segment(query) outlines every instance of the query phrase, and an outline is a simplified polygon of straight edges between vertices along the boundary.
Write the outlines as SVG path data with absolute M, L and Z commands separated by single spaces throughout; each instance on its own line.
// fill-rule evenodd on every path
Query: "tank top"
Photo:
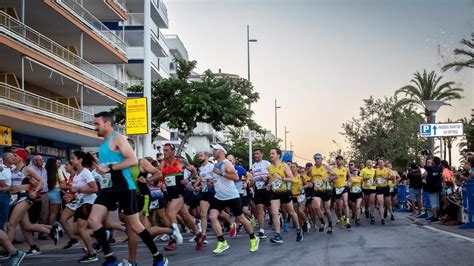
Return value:
M 351 182 L 351 186 L 350 193 L 361 193 L 362 191 L 362 186 L 361 188 L 362 182 L 362 177 L 358 176 L 353 176 L 350 178 Z
M 266 160 L 262 160 L 262 161 L 254 163 L 252 166 L 252 172 L 254 177 L 255 187 L 257 190 L 261 190 L 266 188 L 268 181 L 264 180 L 267 179 L 269 175 L 268 169 L 271 164 L 267 161 Z
M 364 183 L 363 185 L 363 189 L 369 189 L 373 190 L 376 189 L 374 177 L 375 177 L 375 169 L 373 168 L 370 169 L 366 167 L 361 170 L 360 175 L 363 179 Z
M 298 174 L 296 174 L 295 177 L 295 182 L 292 183 L 291 192 L 292 190 L 292 195 L 295 196 L 302 194 L 304 192 L 302 191 L 303 183 L 302 178 L 305 178 L 302 175 Z
M 388 168 L 384 167 L 383 169 L 378 168 L 375 170 L 375 174 L 376 186 L 379 187 L 388 187 L 388 179 L 389 173 Z
M 345 186 L 347 178 L 347 169 L 344 167 L 341 168 L 335 167 L 331 170 L 337 175 L 337 179 L 336 179 L 333 181 L 335 189 L 336 188 L 341 188 Z
M 276 193 L 280 193 L 291 192 L 291 183 L 289 182 L 285 182 L 281 179 L 277 179 L 274 175 L 276 174 L 283 178 L 287 177 L 282 161 L 277 166 L 274 166 L 272 163 L 269 167 L 269 179 L 272 186 L 272 191 Z
M 140 170 L 141 160 L 142 162 L 141 158 L 138 163 L 138 165 L 131 167 L 130 170 L 132 177 L 133 181 L 136 183 L 137 189 L 137 195 L 140 196 L 150 195 L 150 190 L 147 184 L 146 183 L 138 182 L 138 179 L 142 177 L 146 179 L 148 177 L 148 173 L 146 172 L 141 172 Z
M 214 187 L 215 191 L 215 198 L 222 201 L 227 200 L 236 199 L 234 198 L 239 198 L 240 196 L 237 189 L 234 184 L 234 181 L 226 178 L 220 175 L 214 174 L 214 178 L 216 179 L 216 182 Z M 229 160 L 226 159 L 225 160 L 217 164 L 216 167 L 221 173 L 225 162 Z
M 137 188 L 133 180 L 131 175 L 130 168 L 119 170 L 112 170 L 100 177 L 100 186 L 102 190 L 133 190 Z M 109 145 L 111 140 L 119 133 L 114 132 L 99 146 L 99 162 L 101 166 L 106 166 L 110 164 L 116 164 L 120 163 L 124 161 L 124 157 L 122 153 L 115 151 L 111 150 Z
M 172 164 L 169 164 L 167 160 L 163 160 L 162 173 L 166 189 L 168 193 L 172 194 L 175 193 L 179 193 L 184 187 L 185 186 L 181 184 L 181 182 L 184 178 L 184 172 L 179 158 L 175 158 L 175 159 Z
M 326 167 L 323 165 L 319 166 L 321 167 L 313 166 L 311 169 L 312 180 L 314 184 L 314 190 L 320 192 L 325 192 L 332 189 L 332 187 L 330 183 L 328 178 L 329 174 L 327 171 Z

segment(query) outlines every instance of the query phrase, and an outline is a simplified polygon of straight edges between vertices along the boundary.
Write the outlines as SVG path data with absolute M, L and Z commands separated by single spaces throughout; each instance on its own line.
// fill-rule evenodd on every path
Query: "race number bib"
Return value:
M 101 175 L 99 180 L 101 189 L 104 189 L 112 187 L 113 183 L 112 182 L 111 173 L 106 173 L 103 175 Z
M 201 185 L 201 192 L 207 192 L 209 191 L 208 186 L 209 185 L 205 182 L 202 182 Z
M 158 209 L 159 207 L 159 200 L 154 200 L 150 202 L 150 207 L 148 208 L 152 210 L 154 209 Z
M 281 180 L 277 180 L 275 181 L 274 181 L 272 185 L 272 189 L 275 191 L 280 190 L 282 186 L 282 182 Z
M 352 187 L 351 189 L 351 193 L 360 193 L 362 191 L 360 187 Z
M 72 202 L 68 203 L 67 202 L 66 207 L 74 211 L 78 208 L 78 204 L 74 201 Z
M 321 180 L 316 180 L 315 185 L 316 188 L 322 188 L 324 184 L 325 183 Z
M 305 200 L 305 195 L 303 194 L 299 195 L 297 197 L 297 202 L 300 203 L 304 202 Z
M 176 186 L 176 177 L 174 176 L 166 176 L 165 179 L 165 183 L 166 187 L 169 187 Z
M 265 182 L 263 181 L 257 181 L 255 184 L 257 189 L 264 189 L 265 187 Z
M 335 188 L 335 191 L 337 195 L 339 195 L 343 193 L 345 189 L 345 187 L 340 187 L 342 188 Z
M 382 185 L 386 183 L 386 179 L 384 178 L 380 178 L 380 177 L 376 179 L 376 181 L 378 185 Z
M 367 185 L 369 186 L 373 186 L 373 182 L 374 183 L 372 179 L 368 179 L 367 181 Z
M 79 206 L 83 205 L 84 201 L 83 196 L 84 198 L 84 194 L 80 193 L 76 193 L 75 197 L 75 201 L 77 204 Z
M 18 200 L 18 195 L 16 194 L 12 194 L 10 199 L 10 203 L 9 205 L 11 206 L 16 204 Z
M 394 187 L 390 188 L 390 193 L 394 192 L 394 188 L 392 188 Z

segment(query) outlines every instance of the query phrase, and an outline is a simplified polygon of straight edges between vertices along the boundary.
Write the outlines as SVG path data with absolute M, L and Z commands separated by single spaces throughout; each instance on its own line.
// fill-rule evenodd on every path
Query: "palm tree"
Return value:
M 454 49 L 453 53 L 457 56 L 461 55 L 467 57 L 460 60 L 456 60 L 453 62 L 446 64 L 442 69 L 443 71 L 447 71 L 449 69 L 453 68 L 457 72 L 461 70 L 466 67 L 469 68 L 474 68 L 474 33 L 472 33 L 471 36 L 471 40 L 465 39 L 463 39 L 459 42 L 465 46 L 464 48 L 458 48 Z
M 464 118 L 459 121 L 463 123 L 464 133 L 465 134 L 461 137 L 461 141 L 459 142 L 457 146 L 461 154 L 464 152 L 473 151 L 474 151 L 474 117 L 468 120 L 468 118 Z
M 412 84 L 402 87 L 395 92 L 396 97 L 400 94 L 404 94 L 405 98 L 400 99 L 397 103 L 397 106 L 409 106 L 421 108 L 423 110 L 428 122 L 430 122 L 430 118 L 432 113 L 425 108 L 423 101 L 430 100 L 444 101 L 444 105 L 449 105 L 450 107 L 449 101 L 462 98 L 459 92 L 463 92 L 463 89 L 455 87 L 455 82 L 449 81 L 451 82 L 440 83 L 442 76 L 437 76 L 433 70 L 428 74 L 426 70 L 423 70 L 423 74 L 418 72 L 414 73 L 414 78 L 410 81 Z

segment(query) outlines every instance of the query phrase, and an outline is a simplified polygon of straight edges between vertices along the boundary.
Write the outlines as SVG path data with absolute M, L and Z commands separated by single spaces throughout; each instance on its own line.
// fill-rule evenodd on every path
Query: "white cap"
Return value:
M 223 145 L 218 144 L 212 144 L 210 145 L 212 149 L 217 150 L 222 150 L 226 155 L 227 153 L 226 149 L 222 146 Z

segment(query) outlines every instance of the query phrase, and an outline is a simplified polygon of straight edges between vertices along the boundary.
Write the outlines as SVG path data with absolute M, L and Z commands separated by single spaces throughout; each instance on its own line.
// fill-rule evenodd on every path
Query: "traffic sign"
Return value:
M 147 98 L 143 97 L 144 98 L 126 98 L 126 135 L 131 135 L 148 134 L 147 108 Z
M 421 137 L 441 137 L 458 136 L 462 136 L 463 134 L 463 124 L 461 123 L 441 123 L 439 124 L 421 124 L 420 127 L 420 133 Z

